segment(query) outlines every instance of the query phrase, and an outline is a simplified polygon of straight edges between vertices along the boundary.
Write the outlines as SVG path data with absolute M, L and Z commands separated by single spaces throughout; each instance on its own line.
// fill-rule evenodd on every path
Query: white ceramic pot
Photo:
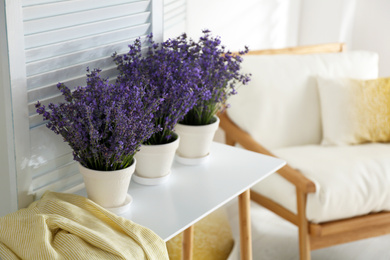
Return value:
M 216 116 L 216 122 L 206 125 L 197 125 L 195 126 L 191 125 L 177 124 L 175 128 L 175 132 L 179 135 L 181 140 L 177 152 L 177 156 L 184 158 L 196 159 L 208 156 L 209 154 L 210 146 L 214 137 L 215 133 L 218 128 L 220 120 Z
M 133 179 L 135 182 L 146 185 L 155 185 L 160 184 L 166 181 L 170 173 L 176 150 L 179 146 L 180 138 L 181 137 L 177 136 L 176 140 L 172 142 L 166 144 L 156 145 L 142 145 L 139 152 L 137 152 L 135 156 L 137 160 L 137 165 Z
M 101 206 L 105 208 L 113 208 L 122 207 L 128 199 L 127 196 L 129 186 L 131 178 L 135 169 L 136 161 L 134 158 L 132 165 L 124 169 L 113 171 L 102 171 L 94 170 L 86 168 L 80 164 L 79 165 L 80 172 L 83 177 L 88 197 L 90 199 Z

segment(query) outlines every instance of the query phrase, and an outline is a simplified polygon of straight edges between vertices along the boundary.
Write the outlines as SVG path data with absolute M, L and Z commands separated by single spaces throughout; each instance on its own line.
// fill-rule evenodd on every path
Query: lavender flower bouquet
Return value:
M 158 109 L 161 100 L 155 98 L 152 91 L 146 91 L 146 88 L 151 89 L 150 84 L 144 77 L 138 77 L 137 80 L 110 84 L 107 79 L 102 79 L 99 74 L 100 70 L 96 69 L 90 72 L 88 68 L 87 73 L 87 85 L 83 87 L 77 87 L 73 92 L 61 82 L 57 86 L 65 99 L 64 103 L 55 104 L 51 103 L 46 107 L 38 101 L 36 105 L 37 111 L 48 122 L 46 126 L 56 134 L 60 134 L 73 150 L 74 159 L 86 168 L 103 171 L 117 170 L 126 168 L 132 164 L 134 155 L 139 149 L 141 144 L 155 132 L 159 130 L 154 123 L 154 115 Z
M 188 58 L 199 66 L 201 78 L 196 85 L 203 90 L 201 98 L 199 98 L 196 104 L 186 115 L 180 123 L 187 125 L 206 125 L 213 122 L 215 114 L 228 106 L 226 102 L 229 96 L 236 94 L 236 86 L 238 83 L 247 84 L 250 80 L 250 75 L 240 73 L 240 64 L 242 61 L 241 55 L 248 53 L 248 47 L 245 46 L 245 51 L 242 51 L 237 54 L 233 54 L 225 49 L 225 47 L 221 45 L 221 41 L 219 37 L 212 37 L 209 30 L 204 30 L 203 35 L 196 43 L 191 40 L 188 40 L 190 46 Z M 186 37 L 183 34 L 180 38 Z
M 197 102 L 202 90 L 197 83 L 200 81 L 200 68 L 194 59 L 189 59 L 188 56 L 189 51 L 192 47 L 188 45 L 186 39 L 180 37 L 160 43 L 154 43 L 152 35 L 149 35 L 146 43 L 149 46 L 145 55 L 142 55 L 142 43 L 140 39 L 135 40 L 133 44 L 129 45 L 130 50 L 127 54 L 121 55 L 114 54 L 113 56 L 120 74 L 117 81 L 123 83 L 135 80 L 139 75 L 143 75 L 149 79 L 151 84 L 156 87 L 154 93 L 156 97 L 164 100 L 159 110 L 155 112 L 155 123 L 156 127 L 160 126 L 162 130 L 153 134 L 149 139 L 145 141 L 145 144 L 163 144 L 171 142 L 176 139 L 173 130 L 178 121 L 182 120 L 187 113 Z

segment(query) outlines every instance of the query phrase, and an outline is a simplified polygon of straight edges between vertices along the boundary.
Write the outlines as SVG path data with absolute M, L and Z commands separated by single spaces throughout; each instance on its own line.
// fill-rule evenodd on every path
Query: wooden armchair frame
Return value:
M 306 215 L 306 205 L 307 195 L 316 191 L 315 184 L 301 173 L 287 164 L 287 165 L 278 171 L 277 173 L 296 186 L 297 208 L 297 214 L 293 213 L 277 203 L 252 190 L 250 194 L 252 200 L 272 211 L 276 214 L 296 225 L 299 230 L 299 248 L 301 260 L 310 260 L 311 256 L 309 251 L 313 250 L 362 239 L 383 235 L 390 233 L 390 212 L 386 211 L 385 212 L 373 213 L 362 216 L 317 224 L 307 220 Z M 241 129 L 230 119 L 226 113 L 220 113 L 220 127 L 225 131 L 226 144 L 231 145 L 239 144 L 249 150 L 267 155 L 274 156 L 273 154 L 256 141 L 246 132 Z M 345 49 L 345 45 L 341 43 L 326 44 L 280 49 L 262 50 L 249 52 L 255 55 L 288 54 L 300 54 L 341 52 Z

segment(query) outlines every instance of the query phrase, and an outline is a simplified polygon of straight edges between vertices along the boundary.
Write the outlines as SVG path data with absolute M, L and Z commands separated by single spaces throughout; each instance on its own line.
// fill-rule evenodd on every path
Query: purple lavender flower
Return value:
M 133 44 L 129 45 L 130 50 L 127 54 L 121 55 L 114 54 L 113 56 L 120 74 L 117 79 L 121 83 L 132 81 L 138 77 L 143 76 L 148 78 L 151 85 L 155 86 L 153 91 L 156 98 L 160 98 L 164 100 L 160 108 L 155 114 L 155 122 L 156 126 L 160 126 L 162 130 L 153 134 L 151 138 L 144 143 L 150 144 L 162 144 L 172 141 L 172 133 L 174 128 L 178 121 L 182 120 L 187 112 L 196 104 L 203 89 L 198 87 L 201 80 L 200 75 L 201 70 L 198 64 L 188 57 L 191 52 L 192 46 L 192 42 L 188 42 L 185 34 L 175 39 L 170 39 L 161 43 L 155 43 L 151 34 L 147 39 L 148 46 L 146 55 L 142 56 L 142 42 L 138 38 Z
M 61 135 L 73 150 L 74 159 L 87 168 L 106 171 L 122 169 L 131 165 L 134 155 L 139 149 L 141 144 L 155 132 L 159 130 L 154 123 L 154 114 L 162 100 L 154 98 L 153 93 L 145 89 L 152 89 L 149 81 L 142 77 L 137 78 L 137 80 L 110 84 L 107 79 L 102 79 L 99 74 L 100 70 L 96 69 L 90 72 L 87 68 L 87 85 L 83 87 L 78 87 L 72 92 L 62 83 L 58 83 L 57 87 L 63 94 L 66 102 L 57 104 L 50 103 L 47 108 L 38 101 L 36 105 L 38 114 L 42 115 L 44 120 L 48 120 L 47 127 L 56 133 Z
M 240 64 L 243 59 L 239 56 L 248 52 L 248 48 L 238 54 L 233 54 L 224 48 L 219 37 L 212 37 L 209 30 L 205 30 L 203 35 L 197 43 L 188 38 L 185 33 L 173 39 L 169 39 L 161 43 L 154 43 L 152 35 L 147 36 L 146 44 L 148 44 L 145 55 L 143 55 L 143 44 L 140 39 L 135 40 L 129 47 L 128 53 L 121 55 L 114 54 L 113 57 L 119 72 L 117 82 L 122 83 L 136 80 L 140 77 L 147 77 L 151 85 L 155 87 L 151 90 L 156 97 L 164 100 L 160 108 L 155 114 L 155 122 L 162 130 L 152 135 L 145 143 L 152 144 L 163 144 L 171 141 L 172 132 L 175 126 L 179 122 L 192 125 L 202 125 L 211 123 L 215 114 L 223 108 L 227 107 L 226 101 L 229 96 L 236 94 L 236 83 L 246 84 L 250 79 L 249 75 L 240 74 Z
M 198 87 L 203 89 L 202 94 L 197 103 L 185 116 L 181 123 L 189 125 L 204 125 L 212 123 L 214 115 L 219 111 L 228 107 L 226 103 L 229 96 L 236 94 L 236 84 L 241 83 L 245 85 L 250 81 L 250 75 L 240 73 L 240 63 L 243 61 L 241 55 L 248 53 L 248 49 L 245 45 L 245 50 L 241 51 L 237 54 L 233 54 L 225 49 L 225 47 L 221 45 L 221 41 L 219 37 L 212 37 L 210 30 L 204 30 L 203 35 L 196 43 L 190 40 L 191 46 L 188 57 L 195 63 L 199 65 L 200 70 L 201 80 L 197 83 Z

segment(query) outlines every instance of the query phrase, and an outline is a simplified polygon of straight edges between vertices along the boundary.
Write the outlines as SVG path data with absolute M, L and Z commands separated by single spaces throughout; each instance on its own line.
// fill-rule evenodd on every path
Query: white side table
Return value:
M 193 224 L 234 198 L 238 196 L 239 200 L 241 251 L 241 260 L 252 259 L 250 215 L 250 205 L 249 188 L 266 177 L 285 165 L 284 161 L 279 159 L 252 152 L 246 150 L 217 143 L 213 143 L 211 149 L 209 160 L 203 164 L 195 166 L 187 166 L 174 162 L 170 178 L 167 182 L 157 186 L 146 186 L 131 182 L 129 192 L 133 199 L 130 210 L 121 216 L 129 219 L 152 230 L 165 241 L 167 241 L 184 230 L 183 243 L 183 253 L 184 259 L 192 259 Z M 85 196 L 87 192 L 83 191 L 77 193 Z

